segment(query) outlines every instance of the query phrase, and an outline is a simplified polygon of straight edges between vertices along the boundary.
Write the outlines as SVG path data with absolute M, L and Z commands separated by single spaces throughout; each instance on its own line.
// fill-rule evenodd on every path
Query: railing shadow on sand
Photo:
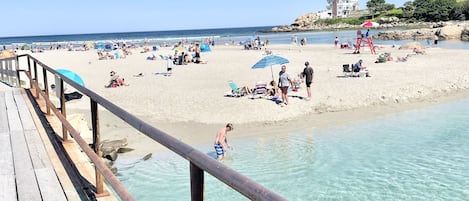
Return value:
M 204 172 L 208 173 L 229 186 L 251 200 L 286 200 L 285 198 L 226 166 L 202 152 L 143 121 L 87 88 L 80 85 L 28 54 L 24 54 L 8 59 L 0 59 L 0 63 L 6 61 L 8 64 L 9 77 L 5 82 L 12 86 L 21 87 L 22 83 L 20 76 L 23 72 L 29 80 L 29 88 L 35 92 L 33 96 L 37 99 L 43 98 L 46 104 L 45 115 L 51 115 L 51 110 L 62 124 L 62 135 L 60 139 L 64 143 L 70 140 L 68 134 L 72 137 L 89 158 L 95 167 L 96 180 L 94 189 L 96 195 L 105 195 L 104 184 L 104 178 L 121 200 L 136 200 L 125 187 L 117 178 L 98 155 L 99 151 L 100 137 L 100 133 L 98 109 L 98 105 L 106 109 L 139 131 L 183 158 L 189 161 L 191 200 L 204 200 Z M 81 136 L 79 132 L 67 121 L 66 116 L 67 116 L 64 92 L 64 82 L 71 86 L 90 99 L 90 106 L 93 141 L 90 146 Z M 57 93 L 61 95 L 59 108 L 53 104 L 49 98 L 48 80 L 47 77 L 50 74 L 59 78 L 59 84 Z M 27 69 L 23 69 L 19 67 L 20 59 L 26 59 L 27 63 Z M 38 68 L 42 69 L 42 80 L 38 75 Z M 45 86 L 42 90 L 40 86 Z

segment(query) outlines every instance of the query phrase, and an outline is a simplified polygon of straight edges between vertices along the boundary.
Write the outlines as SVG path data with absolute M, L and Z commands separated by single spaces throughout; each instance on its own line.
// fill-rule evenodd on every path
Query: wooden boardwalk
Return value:
M 60 201 L 69 200 L 53 166 L 27 104 L 22 92 L 23 89 L 12 88 L 0 83 L 0 201 Z

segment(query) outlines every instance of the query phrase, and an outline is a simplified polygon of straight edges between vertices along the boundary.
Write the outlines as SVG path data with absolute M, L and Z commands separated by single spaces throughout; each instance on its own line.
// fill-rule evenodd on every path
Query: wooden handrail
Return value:
M 156 128 L 145 122 L 92 91 L 74 82 L 28 54 L 16 56 L 17 58 L 26 57 L 28 60 L 28 71 L 24 70 L 31 82 L 35 78 L 34 87 L 39 88 L 37 77 L 32 78 L 30 72 L 29 59 L 49 72 L 59 76 L 62 80 L 90 98 L 93 118 L 92 125 L 94 135 L 98 135 L 92 138 L 99 139 L 99 130 L 97 111 L 98 104 L 106 109 L 136 129 L 190 162 L 191 188 L 191 192 L 192 200 L 203 200 L 204 180 L 203 175 L 205 171 L 251 200 L 286 200 L 285 198 L 261 185 L 249 178 L 237 172 L 189 145 Z M 48 98 L 48 95 L 39 90 L 41 96 L 45 99 L 47 104 L 53 111 L 62 123 L 63 127 L 67 130 L 85 152 L 96 165 L 96 170 L 100 172 L 112 187 L 123 200 L 134 200 L 127 191 L 91 148 L 86 143 L 61 113 Z M 93 147 L 97 147 L 96 143 Z

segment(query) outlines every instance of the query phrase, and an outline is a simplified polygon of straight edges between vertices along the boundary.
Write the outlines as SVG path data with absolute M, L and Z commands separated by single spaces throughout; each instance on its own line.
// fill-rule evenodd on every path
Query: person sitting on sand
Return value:
M 358 62 L 353 65 L 352 70 L 354 72 L 365 72 L 367 77 L 370 77 L 368 70 L 365 66 L 362 65 L 363 61 L 361 58 Z
M 107 88 L 111 88 L 110 87 L 114 88 L 120 86 L 129 86 L 129 84 L 125 83 L 125 82 L 124 78 L 120 78 L 115 71 L 111 71 L 110 74 L 111 78 L 108 85 L 104 86 Z
M 417 54 L 417 55 L 421 54 L 422 55 L 426 54 L 426 51 L 418 48 L 413 48 L 413 52 Z
M 214 144 L 215 154 L 216 152 L 217 158 L 218 160 L 222 160 L 226 155 L 227 148 L 228 149 L 232 149 L 232 148 L 228 143 L 227 138 L 227 134 L 228 132 L 233 130 L 234 129 L 232 124 L 230 123 L 229 123 L 223 128 L 219 129 L 219 130 L 216 135 L 216 138 Z
M 99 51 L 97 52 L 98 56 L 98 60 L 103 60 L 107 59 L 107 56 L 104 55 L 102 51 Z
M 208 62 L 209 61 L 204 61 L 199 58 L 201 57 L 195 57 L 194 62 L 194 63 L 199 64 L 207 64 Z
M 274 80 L 273 79 L 270 83 L 270 86 L 272 86 L 272 88 L 270 88 L 267 90 L 267 94 L 270 96 L 278 96 L 278 90 L 279 92 L 278 83 Z

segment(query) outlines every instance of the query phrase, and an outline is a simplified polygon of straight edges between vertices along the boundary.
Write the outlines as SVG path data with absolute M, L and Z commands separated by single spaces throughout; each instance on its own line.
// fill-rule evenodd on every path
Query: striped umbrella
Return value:
M 269 55 L 267 56 L 266 56 L 260 60 L 255 64 L 252 67 L 252 69 L 264 68 L 269 66 L 271 67 L 272 79 L 273 81 L 274 79 L 272 67 L 274 65 L 279 65 L 287 63 L 289 63 L 289 60 L 285 58 L 275 55 Z

